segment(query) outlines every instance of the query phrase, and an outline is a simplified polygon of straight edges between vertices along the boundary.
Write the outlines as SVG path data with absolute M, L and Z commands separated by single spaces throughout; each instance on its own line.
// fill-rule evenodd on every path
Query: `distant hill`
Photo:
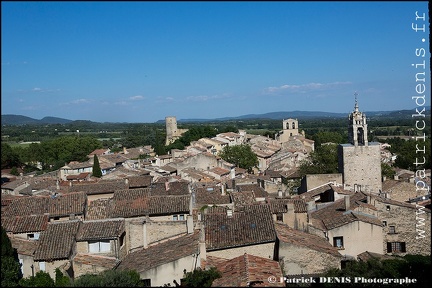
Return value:
M 199 122 L 222 121 L 231 121 L 235 120 L 239 121 L 243 120 L 260 119 L 281 120 L 291 118 L 302 119 L 325 118 L 340 118 L 347 117 L 350 112 L 344 113 L 339 113 L 316 111 L 281 111 L 279 112 L 274 112 L 259 114 L 250 114 L 233 117 L 227 117 L 211 119 L 181 119 L 176 121 L 181 122 Z M 67 124 L 72 122 L 79 123 L 99 123 L 87 120 L 71 120 L 54 117 L 45 117 L 40 120 L 20 115 L 7 114 L 1 116 L 1 123 L 2 125 L 47 124 Z M 415 108 L 408 110 L 382 111 L 368 111 L 364 112 L 368 118 L 375 117 L 383 118 L 387 117 L 396 118 L 412 118 L 412 114 L 416 114 Z M 421 113 L 430 116 L 431 114 L 431 110 L 430 106 L 425 106 L 426 113 Z M 159 120 L 154 123 L 165 123 L 165 120 Z
M 48 124 L 66 124 L 74 121 L 66 119 L 55 117 L 45 117 L 41 119 L 40 120 L 21 115 L 5 114 L 7 115 L 1 115 L 1 124 L 4 125 L 22 125 L 29 124 L 27 125 Z

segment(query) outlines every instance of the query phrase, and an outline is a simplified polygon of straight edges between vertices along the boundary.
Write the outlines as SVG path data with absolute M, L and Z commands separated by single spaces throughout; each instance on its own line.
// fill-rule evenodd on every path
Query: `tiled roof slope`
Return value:
M 237 186 L 237 190 L 240 192 L 253 192 L 255 197 L 268 197 L 268 193 L 261 187 L 257 184 L 242 184 L 244 185 L 239 185 Z
M 109 269 L 112 269 L 121 261 L 113 257 L 109 257 L 100 255 L 88 254 L 77 254 L 73 259 L 73 263 L 78 263 L 86 265 L 92 265 Z
M 318 251 L 323 253 L 327 253 L 337 257 L 342 257 L 337 248 L 332 246 L 326 239 L 313 234 L 290 228 L 288 225 L 277 223 L 275 223 L 275 226 L 278 238 L 282 242 L 287 243 L 298 246 L 303 246 L 313 250 Z
M 312 220 L 312 225 L 323 230 L 330 230 L 344 225 L 356 221 L 361 221 L 380 226 L 383 224 L 376 216 L 353 211 L 363 203 L 361 201 L 366 199 L 366 195 L 360 192 L 358 192 L 350 196 L 350 207 L 348 211 L 345 210 L 345 199 L 340 199 L 334 202 L 333 203 L 311 213 L 310 216 Z
M 13 248 L 17 249 L 17 253 L 23 255 L 33 256 L 34 253 L 38 245 L 38 241 L 21 239 L 22 238 L 11 238 L 10 240 Z
M 104 198 L 102 199 L 97 199 L 92 201 L 88 204 L 86 214 L 86 218 L 84 219 L 90 220 L 94 220 L 110 218 L 110 214 L 112 202 L 112 198 Z
M 49 223 L 47 230 L 42 232 L 40 236 L 39 243 L 34 255 L 34 261 L 50 261 L 57 260 L 68 259 L 72 252 L 72 248 L 75 242 L 75 238 L 80 224 L 80 220 L 74 220 L 70 221 L 63 221 L 59 222 Z
M 196 189 L 196 203 L 199 204 L 226 204 L 230 203 L 230 196 L 226 194 L 227 195 L 222 195 L 221 191 L 221 187 L 214 186 L 212 187 L 200 187 Z
M 87 194 L 97 194 L 112 193 L 117 190 L 125 189 L 129 189 L 129 185 L 125 182 L 126 181 L 122 179 L 116 180 L 118 179 L 114 180 L 100 180 L 99 182 L 83 183 L 74 184 L 68 188 L 69 193 L 70 192 L 74 192 L 83 191 Z
M 199 231 L 170 240 L 148 247 L 148 248 L 133 252 L 127 255 L 118 266 L 117 269 L 122 270 L 128 270 L 133 269 L 140 273 L 159 266 L 182 258 L 194 254 L 198 254 L 199 250 Z
M 114 239 L 120 236 L 125 230 L 125 223 L 124 219 L 109 219 L 105 220 L 84 221 L 80 226 L 77 235 L 77 241 L 88 241 L 97 240 Z
M 293 204 L 294 208 L 294 213 L 306 213 L 307 211 L 307 204 L 305 200 L 303 199 L 269 199 L 268 202 L 270 206 L 272 213 L 284 213 L 288 212 L 287 205 L 288 204 Z
M 189 191 L 189 183 L 185 181 L 175 181 L 175 182 L 153 183 L 151 186 L 151 195 L 186 195 L 190 194 Z
M 273 260 L 248 254 L 244 254 L 235 258 L 222 262 L 215 267 L 221 272 L 222 277 L 214 280 L 211 287 L 247 287 L 251 286 L 256 287 L 285 287 L 285 283 L 279 281 L 283 276 L 281 268 L 278 262 Z M 276 277 L 277 281 L 271 284 L 268 280 L 270 276 Z
M 190 208 L 190 195 L 179 195 L 157 196 L 148 196 L 148 191 L 145 189 L 132 189 L 128 191 L 114 192 L 111 216 L 115 218 L 120 217 L 131 217 L 149 215 L 160 215 L 176 213 L 189 212 Z
M 213 250 L 236 247 L 240 246 L 258 244 L 270 242 L 276 240 L 276 234 L 269 205 L 263 204 L 261 205 L 249 205 L 245 206 L 243 211 L 238 212 L 234 212 L 232 216 L 228 216 L 227 213 L 212 213 L 212 207 L 208 208 L 204 219 L 206 246 L 209 251 Z
M 48 215 L 31 215 L 27 216 L 22 216 L 2 217 L 1 222 L 3 227 L 7 232 L 11 232 L 15 234 L 18 233 L 37 232 L 46 230 L 48 223 L 49 219 Z
M 138 176 L 132 176 L 127 178 L 128 180 L 129 188 L 150 187 L 149 186 L 151 185 L 152 177 L 153 176 L 147 175 L 142 175 Z
M 14 199 L 4 212 L 4 216 L 36 215 L 42 215 L 49 212 L 50 217 L 63 216 L 73 214 L 79 215 L 84 213 L 85 206 L 87 198 L 85 193 L 81 192 L 76 193 L 58 194 L 55 198 L 52 196 L 42 196 L 22 197 Z

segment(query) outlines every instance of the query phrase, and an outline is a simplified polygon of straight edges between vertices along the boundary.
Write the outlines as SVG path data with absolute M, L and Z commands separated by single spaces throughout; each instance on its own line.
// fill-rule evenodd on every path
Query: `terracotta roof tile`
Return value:
M 275 227 L 277 234 L 279 240 L 283 242 L 298 246 L 306 247 L 310 249 L 324 253 L 327 253 L 337 257 L 343 257 L 338 251 L 337 247 L 333 247 L 325 238 L 312 234 L 302 231 L 294 229 L 285 224 L 275 223 Z
M 10 240 L 13 248 L 17 249 L 17 253 L 23 255 L 33 256 L 34 253 L 38 245 L 38 241 L 32 240 L 27 240 L 19 238 L 11 238 Z
M 307 211 L 307 204 L 305 200 L 303 199 L 270 199 L 269 198 L 268 203 L 273 214 L 274 213 L 284 213 L 288 212 L 288 204 L 293 204 L 294 208 L 294 213 L 306 213 Z
M 125 230 L 125 223 L 124 219 L 106 219 L 104 220 L 100 220 L 84 221 L 80 226 L 77 235 L 77 241 L 105 240 L 108 239 L 115 239 L 123 234 Z
M 358 192 L 350 196 L 350 207 L 348 211 L 345 210 L 345 199 L 340 199 L 328 205 L 317 210 L 311 212 L 310 216 L 312 220 L 313 225 L 320 229 L 330 230 L 343 225 L 356 221 L 361 221 L 369 223 L 380 226 L 382 225 L 382 222 L 376 217 L 372 215 L 356 212 L 355 209 L 360 206 L 360 201 L 366 199 L 366 195 L 360 192 Z
M 121 261 L 113 257 L 101 256 L 103 255 L 85 254 L 81 253 L 79 254 L 78 254 L 74 257 L 73 262 L 76 263 L 87 265 L 97 266 L 102 267 L 109 269 L 112 269 Z
M 148 175 L 142 175 L 138 176 L 128 177 L 129 188 L 140 188 L 149 187 L 151 184 L 152 180 L 152 176 Z
M 197 255 L 199 251 L 199 231 L 160 243 L 141 250 L 130 253 L 124 258 L 117 268 L 120 270 L 128 270 L 133 269 L 140 273 L 144 272 L 148 270 L 171 262 L 193 254 Z
M 195 193 L 196 197 L 196 204 L 200 204 L 204 205 L 205 204 L 209 205 L 214 204 L 226 204 L 230 203 L 230 196 L 226 194 L 227 195 L 222 195 L 221 191 L 221 187 L 215 186 L 211 187 L 203 187 L 197 188 Z
M 86 219 L 89 220 L 105 219 L 110 217 L 111 206 L 112 204 L 112 199 L 110 198 L 104 198 L 102 199 L 98 199 L 91 201 L 88 205 L 86 213 Z
M 208 208 L 204 215 L 205 237 L 207 246 L 207 250 L 212 250 L 235 247 L 239 246 L 265 243 L 275 241 L 276 235 L 273 221 L 269 206 L 265 204 L 260 205 L 245 205 L 243 211 L 237 211 L 233 212 L 232 216 L 228 216 L 227 213 L 212 213 L 212 208 Z
M 20 233 L 37 232 L 41 231 L 46 230 L 48 223 L 49 219 L 48 215 L 30 215 L 28 216 L 22 216 L 2 217 L 1 222 L 3 226 L 7 232 L 11 232 L 15 234 Z
M 49 223 L 47 230 L 43 231 L 40 236 L 39 243 L 34 255 L 34 261 L 49 261 L 65 259 L 69 259 L 72 252 L 72 248 L 75 243 L 75 237 L 78 230 L 80 224 L 80 220 L 74 220 L 70 221 L 65 221 Z
M 34 215 L 42 215 L 47 213 L 51 216 L 49 217 L 64 216 L 72 214 L 78 215 L 83 214 L 87 200 L 86 195 L 82 192 L 73 193 L 59 194 L 55 196 L 42 196 L 22 197 L 14 199 L 5 211 L 5 216 Z
M 129 187 L 123 179 L 119 179 L 121 180 L 101 180 L 97 182 L 84 183 L 80 183 L 74 184 L 68 188 L 69 192 L 75 192 L 82 191 L 89 195 L 92 194 L 99 194 L 112 193 L 116 190 L 124 189 L 128 189 Z
M 212 287 L 247 287 L 251 286 L 256 287 L 285 287 L 285 283 L 280 283 L 280 281 L 276 281 L 275 283 L 269 283 L 268 278 L 273 275 L 278 280 L 283 276 L 281 268 L 278 262 L 273 260 L 248 254 L 245 254 L 223 262 L 216 266 L 217 270 L 221 272 L 222 277 L 218 278 L 213 281 Z
M 131 189 L 128 191 L 115 191 L 113 198 L 113 204 L 111 213 L 111 217 L 131 217 L 149 215 L 160 215 L 178 213 L 188 213 L 190 209 L 190 195 L 178 195 L 156 196 L 149 196 L 148 188 L 142 189 Z

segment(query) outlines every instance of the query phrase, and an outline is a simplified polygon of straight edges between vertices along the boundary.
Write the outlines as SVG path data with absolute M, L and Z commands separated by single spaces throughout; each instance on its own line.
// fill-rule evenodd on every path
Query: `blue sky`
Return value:
M 416 95 L 415 67 L 410 64 L 426 61 L 427 94 L 430 95 L 428 10 L 427 1 L 385 2 L 98 2 L 1 2 L 1 114 L 18 114 L 40 119 L 46 116 L 102 122 L 148 123 L 163 119 L 167 116 L 175 116 L 179 119 L 202 118 L 206 119 L 281 111 L 307 111 L 352 112 L 354 104 L 354 92 L 357 91 L 360 111 L 372 111 L 413 109 L 417 106 L 410 96 Z M 412 30 L 412 22 L 426 26 L 426 33 Z M 427 52 L 424 58 L 416 56 L 415 51 L 424 47 Z M 421 16 L 425 13 L 426 21 L 416 20 L 416 11 Z

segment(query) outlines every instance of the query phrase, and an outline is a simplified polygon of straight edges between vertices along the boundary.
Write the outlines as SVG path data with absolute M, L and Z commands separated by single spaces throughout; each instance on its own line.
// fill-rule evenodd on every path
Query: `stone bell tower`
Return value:
M 356 146 L 363 145 L 368 147 L 368 143 L 367 134 L 368 132 L 367 128 L 366 115 L 359 110 L 357 99 L 358 94 L 355 92 L 355 103 L 354 110 L 349 116 L 348 140 L 348 142 Z
M 368 142 L 367 134 L 368 135 L 366 115 L 359 110 L 357 99 L 358 94 L 355 92 L 355 100 L 354 111 L 350 113 L 348 117 L 349 121 L 348 126 L 348 143 L 339 145 L 338 150 L 338 169 L 342 174 L 344 183 L 348 188 L 361 190 L 365 192 L 379 193 L 382 188 L 381 171 L 381 162 L 380 145 L 376 142 Z

